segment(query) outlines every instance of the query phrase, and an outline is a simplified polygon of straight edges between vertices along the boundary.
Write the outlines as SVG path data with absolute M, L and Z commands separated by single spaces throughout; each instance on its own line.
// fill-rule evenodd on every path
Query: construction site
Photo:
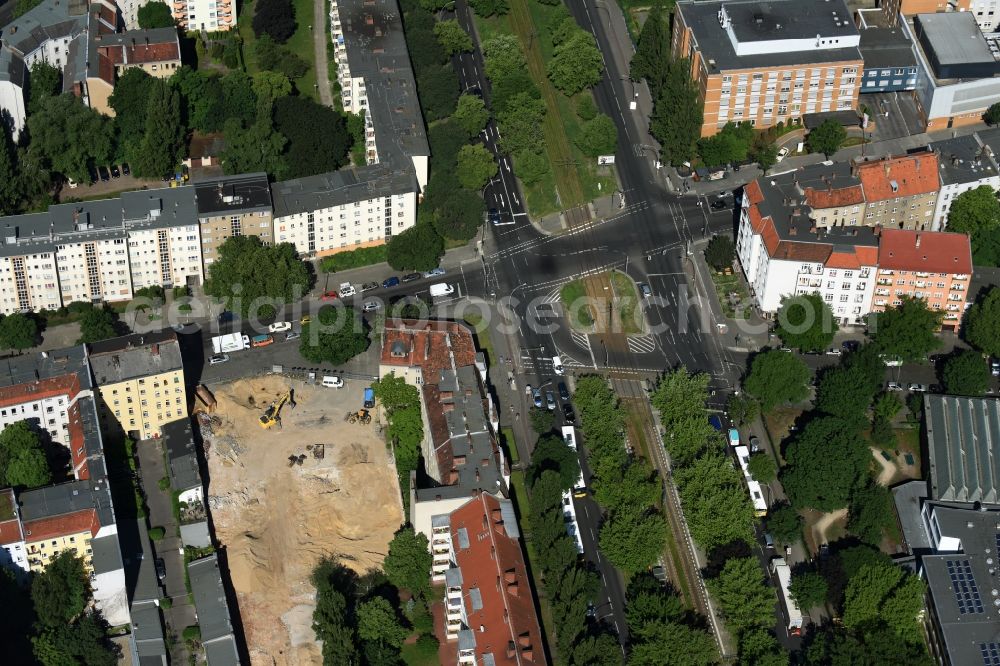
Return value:
M 313 568 L 324 557 L 333 555 L 359 572 L 381 566 L 390 540 L 404 519 L 397 476 L 381 431 L 384 424 L 363 408 L 365 383 L 349 380 L 339 390 L 274 375 L 211 386 L 215 399 L 212 411 L 198 414 L 209 471 L 208 498 L 217 540 L 226 553 L 252 664 L 300 665 L 321 663 L 322 659 L 311 627 L 315 592 L 309 580 Z

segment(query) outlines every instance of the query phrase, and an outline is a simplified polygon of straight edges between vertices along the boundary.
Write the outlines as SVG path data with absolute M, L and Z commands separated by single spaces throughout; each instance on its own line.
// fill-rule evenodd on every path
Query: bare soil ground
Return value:
M 219 403 L 209 429 L 203 428 L 210 476 L 208 495 L 217 537 L 228 554 L 231 578 L 238 600 L 252 663 L 295 666 L 322 662 L 311 625 L 315 591 L 309 580 L 313 568 L 324 556 L 334 555 L 359 572 L 381 565 L 391 538 L 403 520 L 397 475 L 376 423 L 365 425 L 344 422 L 348 409 L 361 407 L 363 385 L 351 381 L 341 390 L 312 386 L 280 376 L 268 376 L 211 387 Z M 264 408 L 291 387 L 298 406 L 281 410 L 282 426 L 264 430 L 257 421 Z M 317 444 L 325 444 L 324 457 L 318 460 L 310 449 Z M 307 454 L 302 464 L 289 465 L 289 456 Z

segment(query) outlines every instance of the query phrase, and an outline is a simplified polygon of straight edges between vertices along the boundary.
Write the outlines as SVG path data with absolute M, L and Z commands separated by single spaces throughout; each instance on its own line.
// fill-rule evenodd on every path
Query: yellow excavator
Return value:
M 281 396 L 269 406 L 259 418 L 259 423 L 262 428 L 269 429 L 276 424 L 280 426 L 281 421 L 280 416 L 281 409 L 286 403 L 294 408 L 295 404 L 291 389 Z

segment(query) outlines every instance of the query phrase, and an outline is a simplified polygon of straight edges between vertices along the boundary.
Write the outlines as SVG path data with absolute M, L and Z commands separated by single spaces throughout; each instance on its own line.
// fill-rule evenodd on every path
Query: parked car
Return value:
M 845 351 L 852 352 L 857 351 L 860 347 L 860 342 L 855 340 L 847 340 L 842 343 L 842 347 Z
M 339 292 L 339 296 L 342 298 L 347 298 L 355 295 L 356 291 L 355 287 L 348 282 L 340 283 Z
M 650 286 L 646 283 L 639 283 L 638 286 L 643 297 L 648 299 L 651 295 L 651 290 Z
M 554 393 L 550 390 L 545 393 L 546 403 L 547 409 L 550 411 L 554 411 L 556 407 L 556 402 Z
M 752 435 L 749 438 L 749 442 L 751 453 L 755 453 L 761 451 L 760 440 L 758 436 Z
M 298 339 L 301 337 L 301 333 L 294 331 L 289 331 L 285 337 L 285 342 L 290 341 Z
M 570 424 L 574 424 L 576 420 L 575 413 L 572 405 L 568 403 L 563 403 L 562 408 L 563 416 L 566 423 Z
M 303 315 L 300 319 L 300 324 L 304 326 L 310 323 L 311 323 L 311 317 L 308 315 Z
M 368 282 L 362 284 L 361 289 L 362 293 L 373 290 L 377 289 L 380 285 L 376 282 Z
M 112 178 L 118 178 L 121 176 L 121 172 L 118 166 L 113 164 L 110 168 L 110 171 Z
M 1000 376 L 1000 360 L 992 359 L 990 363 L 991 372 L 992 376 Z
M 166 572 L 165 563 L 163 558 L 155 558 L 154 565 L 157 577 L 160 583 L 164 583 L 166 576 Z
M 322 380 L 322 386 L 329 388 L 336 388 L 338 389 L 344 387 L 344 382 L 342 378 L 335 376 L 324 376 Z
M 827 355 L 838 356 L 842 355 L 842 351 L 840 348 L 832 347 L 826 353 Z
M 908 385 L 908 390 L 912 392 L 927 392 L 927 386 L 919 383 L 912 383 Z
M 337 291 L 327 291 L 320 296 L 321 300 L 333 300 L 338 299 L 339 295 Z
M 437 267 L 423 273 L 423 278 L 430 278 L 440 276 L 446 274 L 446 270 L 439 267 Z
M 130 175 L 131 171 L 130 172 L 130 167 L 128 163 L 122 163 L 121 167 L 123 175 L 128 176 Z
M 275 322 L 269 325 L 268 329 L 270 333 L 274 333 L 288 331 L 290 330 L 292 326 L 290 322 L 280 321 L 282 322 Z
M 108 169 L 103 166 L 99 166 L 98 171 L 99 177 L 102 182 L 108 182 L 110 179 L 110 175 Z
M 564 402 L 570 400 L 570 395 L 568 391 L 567 387 L 565 383 L 560 381 L 557 385 L 557 390 L 560 397 Z
M 363 312 L 372 312 L 377 310 L 381 308 L 381 302 L 373 300 L 364 303 L 362 309 Z
M 400 284 L 400 279 L 396 276 L 392 276 L 385 279 L 382 284 L 382 287 L 387 289 L 396 286 Z
M 230 360 L 228 354 L 221 353 L 223 354 L 215 354 L 209 358 L 209 364 L 214 365 L 221 364 Z
M 782 161 L 790 152 L 787 147 L 783 147 L 777 152 L 775 160 L 777 164 Z
M 543 406 L 542 395 L 541 390 L 537 388 L 533 390 L 533 403 L 535 407 L 540 408 Z
M 421 278 L 422 277 L 420 273 L 410 273 L 403 276 L 401 281 L 404 283 L 407 283 Z
M 711 202 L 710 207 L 713 210 L 721 210 L 727 208 L 728 206 L 727 202 L 723 199 L 717 199 Z
M 892 381 L 887 383 L 887 390 L 892 391 L 903 391 L 903 386 L 896 382 Z

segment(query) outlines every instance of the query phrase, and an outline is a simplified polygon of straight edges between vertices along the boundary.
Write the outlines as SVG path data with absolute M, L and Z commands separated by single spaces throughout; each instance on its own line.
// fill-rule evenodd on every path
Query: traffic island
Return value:
M 560 302 L 572 328 L 577 331 L 589 334 L 609 334 L 640 335 L 646 333 L 646 322 L 639 303 L 640 296 L 635 282 L 621 271 L 607 271 L 572 281 L 564 285 L 560 291 Z

